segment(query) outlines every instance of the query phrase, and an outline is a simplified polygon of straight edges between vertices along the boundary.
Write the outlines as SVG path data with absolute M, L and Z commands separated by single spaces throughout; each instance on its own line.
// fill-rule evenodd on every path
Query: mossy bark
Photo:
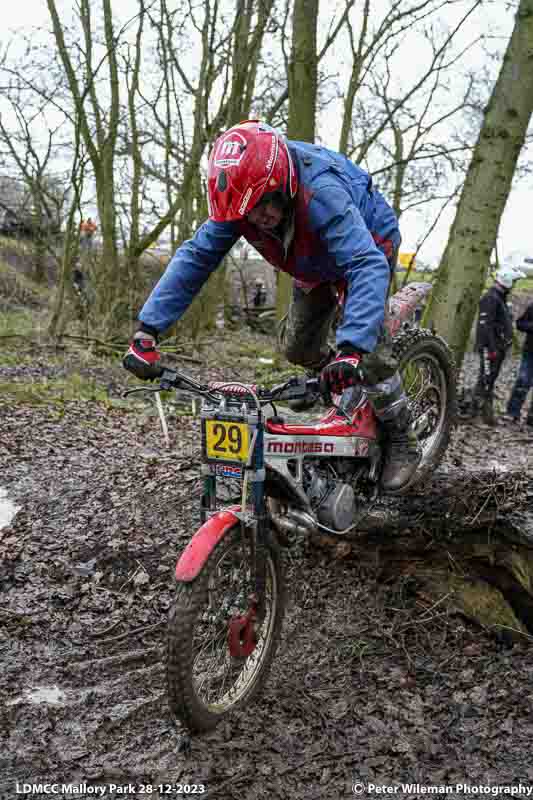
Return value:
M 533 0 L 520 0 L 514 27 L 493 92 L 486 108 L 483 122 L 467 174 L 426 317 L 448 342 L 455 352 L 457 363 L 461 364 L 479 302 L 486 280 L 491 254 L 495 246 L 500 220 L 506 204 L 518 158 L 523 146 L 533 110 Z

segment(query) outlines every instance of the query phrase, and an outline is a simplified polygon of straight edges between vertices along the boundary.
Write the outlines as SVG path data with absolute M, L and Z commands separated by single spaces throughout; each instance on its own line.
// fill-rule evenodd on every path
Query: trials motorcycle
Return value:
M 299 400 L 318 390 L 318 380 L 297 376 L 271 389 L 237 382 L 200 384 L 178 371 L 164 367 L 155 390 L 184 390 L 200 397 L 202 468 L 201 525 L 179 557 L 175 571 L 176 595 L 168 618 L 167 683 L 170 711 L 192 731 L 208 731 L 234 709 L 247 705 L 263 686 L 278 645 L 284 612 L 285 587 L 281 551 L 299 536 L 321 533 L 341 537 L 357 532 L 360 520 L 380 495 L 379 484 L 384 442 L 363 387 L 351 387 L 321 416 L 311 421 L 288 421 L 278 414 L 276 402 Z M 422 450 L 422 459 L 412 482 L 438 465 L 446 449 L 454 421 L 456 402 L 455 365 L 446 341 L 412 321 L 432 286 L 415 282 L 391 297 L 386 321 L 409 400 L 411 419 Z M 217 482 L 237 481 L 239 500 L 230 505 L 220 502 Z

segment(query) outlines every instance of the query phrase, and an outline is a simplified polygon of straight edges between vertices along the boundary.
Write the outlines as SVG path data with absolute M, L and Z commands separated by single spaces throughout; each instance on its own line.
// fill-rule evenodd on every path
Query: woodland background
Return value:
M 317 0 L 180 0 L 80 1 L 75 7 L 48 0 L 49 23 L 16 42 L 6 40 L 0 51 L 2 110 L 0 117 L 0 210 L 25 209 L 35 281 L 50 290 L 46 314 L 38 323 L 50 338 L 75 329 L 81 313 L 71 273 L 80 266 L 79 222 L 94 209 L 98 224 L 98 247 L 82 266 L 92 287 L 82 315 L 84 327 L 99 331 L 101 338 L 127 336 L 139 308 L 175 247 L 192 234 L 206 215 L 204 179 L 207 153 L 217 134 L 243 118 L 259 117 L 279 127 L 290 138 L 322 142 L 343 152 L 369 170 L 401 218 L 417 209 L 424 219 L 414 256 L 450 206 L 457 211 L 436 275 L 432 302 L 425 318 L 449 341 L 461 362 L 482 289 L 499 256 L 496 246 L 499 224 L 512 183 L 529 170 L 529 126 L 533 103 L 533 0 L 499 3 L 499 10 L 515 21 L 508 41 L 492 37 L 483 17 L 491 4 L 481 0 L 347 0 L 326 5 Z M 182 322 L 182 334 L 196 336 L 213 328 L 225 302 L 226 264 L 211 279 Z M 19 277 L 12 271 L 14 244 L 4 241 L 3 284 L 10 287 Z M 280 275 L 276 289 L 277 317 L 284 315 L 291 281 Z M 226 262 L 237 261 L 244 282 L 247 251 L 236 249 Z M 11 331 L 14 323 L 2 315 L 2 324 Z

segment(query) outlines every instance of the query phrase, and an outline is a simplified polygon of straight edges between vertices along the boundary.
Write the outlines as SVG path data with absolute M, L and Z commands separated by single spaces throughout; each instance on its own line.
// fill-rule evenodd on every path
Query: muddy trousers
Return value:
M 494 360 L 490 360 L 486 349 L 479 350 L 480 367 L 475 392 L 476 396 L 481 399 L 493 398 L 494 394 L 494 388 L 500 372 L 506 353 L 504 349 L 497 351 L 497 356 Z
M 283 333 L 280 338 L 282 347 L 288 361 L 302 366 L 312 372 L 318 372 L 332 359 L 334 352 L 327 342 L 332 324 L 338 311 L 336 292 L 332 285 L 323 283 L 309 291 L 294 286 Z M 399 417 L 407 406 L 407 398 L 404 392 L 397 362 L 392 351 L 392 339 L 384 327 L 380 334 L 375 352 L 363 355 L 360 369 L 362 377 L 362 384 L 378 419 L 383 422 L 391 421 Z
M 487 349 L 479 349 L 480 366 L 479 373 L 474 395 L 473 408 L 474 413 L 481 413 L 485 421 L 489 424 L 495 424 L 494 407 L 494 390 L 506 353 L 506 349 L 497 350 L 497 357 L 493 360 L 489 360 Z

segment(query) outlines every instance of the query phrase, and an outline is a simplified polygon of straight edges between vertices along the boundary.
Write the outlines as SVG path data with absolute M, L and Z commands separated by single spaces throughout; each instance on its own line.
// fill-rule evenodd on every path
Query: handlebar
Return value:
M 244 384 L 237 382 L 211 382 L 207 384 L 200 384 L 188 376 L 176 370 L 161 366 L 157 371 L 160 382 L 157 386 L 142 386 L 127 390 L 123 393 L 124 397 L 137 392 L 149 392 L 158 393 L 162 391 L 177 390 L 187 391 L 217 403 L 225 396 L 242 399 L 246 397 L 255 401 L 258 410 L 264 405 L 278 401 L 284 401 L 299 400 L 307 397 L 311 393 L 320 393 L 319 378 L 307 378 L 303 376 L 293 376 L 283 383 L 271 388 Z M 332 402 L 332 406 L 343 417 L 350 421 L 350 416 L 348 409 L 354 404 L 353 391 L 361 391 L 360 387 L 350 387 L 343 394 L 338 405 Z M 163 417 L 161 405 L 158 412 Z M 165 426 L 162 420 L 164 430 Z
M 154 370 L 154 380 L 159 379 L 159 384 L 155 386 L 144 386 L 126 390 L 123 395 L 125 397 L 131 394 L 144 391 L 155 392 L 173 390 L 184 390 L 216 402 L 220 400 L 220 396 L 231 396 L 236 398 L 249 396 L 257 398 L 261 405 L 265 405 L 275 400 L 280 401 L 294 400 L 304 398 L 309 392 L 319 392 L 319 378 L 307 378 L 303 376 L 293 376 L 283 383 L 271 388 L 243 384 L 236 382 L 211 382 L 207 384 L 200 384 L 188 376 L 176 370 L 165 367 Z

